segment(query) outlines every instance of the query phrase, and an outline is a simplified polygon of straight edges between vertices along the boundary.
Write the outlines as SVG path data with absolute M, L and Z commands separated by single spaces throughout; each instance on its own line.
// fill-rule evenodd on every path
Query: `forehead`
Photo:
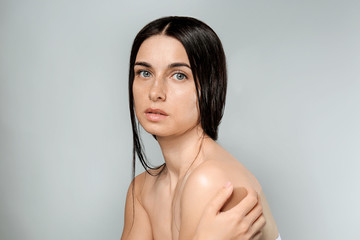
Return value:
M 141 45 L 137 54 L 136 61 L 143 61 L 148 62 L 154 64 L 164 64 L 168 65 L 170 63 L 177 62 L 181 62 L 186 63 L 190 65 L 186 51 L 181 42 L 176 39 L 175 38 L 163 35 L 155 35 L 145 40 Z

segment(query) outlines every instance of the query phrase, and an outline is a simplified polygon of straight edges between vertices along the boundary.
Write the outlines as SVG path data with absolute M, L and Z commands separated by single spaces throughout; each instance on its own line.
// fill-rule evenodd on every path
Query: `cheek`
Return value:
M 141 109 L 143 108 L 142 106 L 144 102 L 143 95 L 145 95 L 141 93 L 141 89 L 140 89 L 134 85 L 133 86 L 133 93 L 134 109 L 136 117 L 140 122 L 141 118 Z
M 137 81 L 134 81 L 133 86 L 132 88 L 134 101 L 135 111 L 137 110 L 137 106 L 141 105 L 141 102 L 143 102 L 143 99 L 142 99 L 145 95 L 144 88 L 139 86 L 136 82 Z
M 196 120 L 197 121 L 200 115 L 199 112 L 197 96 L 195 92 L 189 92 L 185 94 L 180 98 L 182 100 L 177 101 L 177 106 L 181 108 L 181 112 L 182 112 L 184 118 L 188 120 L 186 121 L 192 121 Z
M 195 87 L 194 87 L 193 91 L 189 95 L 189 106 L 191 106 L 192 112 L 195 114 L 199 115 L 198 100 Z
M 198 100 L 196 94 L 194 94 L 191 101 L 192 111 L 193 109 L 193 114 L 199 117 L 200 113 L 199 114 Z

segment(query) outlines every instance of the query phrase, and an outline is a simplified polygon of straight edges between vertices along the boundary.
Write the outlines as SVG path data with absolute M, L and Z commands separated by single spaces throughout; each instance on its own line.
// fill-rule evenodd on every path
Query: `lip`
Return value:
M 149 108 L 145 110 L 145 115 L 148 120 L 156 122 L 164 119 L 168 117 L 168 114 L 164 111 L 160 109 L 155 109 Z

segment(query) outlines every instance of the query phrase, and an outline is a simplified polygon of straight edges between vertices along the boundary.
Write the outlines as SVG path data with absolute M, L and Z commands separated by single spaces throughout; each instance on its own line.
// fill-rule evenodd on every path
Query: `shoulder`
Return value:
M 221 188 L 228 182 L 230 181 L 234 188 L 233 196 L 229 200 L 227 208 L 239 202 L 244 196 L 244 189 L 254 189 L 259 195 L 262 191 L 261 186 L 253 174 L 248 170 L 236 159 L 219 145 L 212 144 L 208 153 L 203 162 L 194 168 L 189 174 L 183 186 L 181 198 L 181 207 L 182 211 L 191 211 L 195 208 L 201 209 L 200 204 L 205 205 L 210 202 Z
M 147 194 L 151 188 L 152 188 L 158 177 L 159 176 L 153 176 L 148 173 L 149 172 L 144 171 L 144 172 L 136 176 L 133 180 L 129 186 L 128 191 L 128 195 L 134 193 L 134 195 L 141 203 L 141 199 L 143 199 Z
M 237 160 L 230 155 L 226 155 L 222 156 L 217 156 L 216 158 L 210 159 L 204 162 L 194 169 L 189 175 L 184 186 L 183 190 L 183 194 L 184 198 L 193 196 L 194 194 L 198 193 L 203 196 L 211 197 L 203 192 L 207 192 L 211 194 L 215 194 L 221 187 L 229 181 L 231 181 L 234 187 L 235 188 L 240 187 L 251 188 L 257 191 L 257 192 L 261 192 L 261 187 L 259 183 L 253 174 L 249 171 Z
M 197 190 L 202 190 L 207 191 L 213 188 L 220 188 L 223 182 L 231 179 L 227 179 L 226 172 L 214 162 L 204 162 L 189 173 L 189 174 L 184 185 L 183 195 L 185 195 L 190 191 Z
M 226 183 L 226 176 L 224 172 L 208 163 L 202 163 L 202 164 L 190 172 L 186 178 L 183 184 L 182 194 L 181 201 L 182 205 L 193 202 L 193 199 L 198 199 L 200 196 L 202 200 L 203 199 L 212 196 L 215 191 L 221 187 L 222 183 Z
M 264 239 L 276 239 L 271 236 L 277 236 L 277 231 L 276 224 L 273 218 L 260 184 L 252 173 L 244 167 L 241 163 L 222 148 L 212 145 L 215 151 L 211 151 L 205 161 L 193 169 L 189 174 L 184 185 L 181 198 L 181 210 L 182 216 L 181 222 L 185 229 L 191 229 L 191 224 L 196 226 L 205 208 L 223 186 L 229 181 L 233 184 L 234 190 L 232 195 L 223 207 L 222 209 L 226 210 L 231 208 L 240 202 L 242 198 L 246 196 L 246 190 L 244 193 L 243 188 L 255 190 L 259 195 L 260 202 L 263 208 L 264 216 L 267 223 L 263 230 Z
M 128 188 L 126 200 L 126 208 L 132 209 L 134 204 L 134 203 L 141 204 L 141 195 L 143 191 L 144 185 L 146 181 L 146 172 L 143 172 L 135 177 L 130 184 Z
M 218 169 L 207 164 L 202 163 L 202 164 L 194 169 L 186 176 L 182 185 L 181 193 L 180 198 L 180 228 L 179 239 L 192 239 L 194 235 L 198 224 L 205 208 L 208 204 L 210 200 L 214 197 L 216 193 L 221 187 L 225 182 L 226 176 L 223 172 Z
M 130 184 L 128 188 L 128 197 L 131 193 L 132 196 L 133 192 L 135 196 L 137 196 L 142 193 L 141 192 L 145 182 L 146 178 L 146 172 L 143 172 L 135 177 Z
M 126 200 L 126 208 L 132 209 L 133 208 L 133 204 L 138 205 L 145 210 L 145 204 L 144 200 L 148 198 L 148 195 L 152 186 L 154 182 L 154 177 L 149 174 L 146 171 L 136 176 L 129 185 Z
M 214 186 L 222 187 L 227 181 L 231 181 L 234 187 L 245 187 L 252 188 L 257 191 L 261 191 L 261 187 L 254 175 L 238 160 L 227 151 L 221 146 L 213 140 L 209 139 L 206 143 L 204 147 L 204 161 L 194 169 L 189 177 L 190 182 L 193 186 L 206 187 L 202 185 L 207 182 Z M 197 185 L 197 183 L 202 184 L 201 186 Z M 217 183 L 218 181 L 222 181 L 221 183 Z
M 228 181 L 232 182 L 235 192 L 237 188 L 244 187 L 253 189 L 258 192 L 261 188 L 256 179 L 235 159 L 229 155 L 225 154 L 221 154 L 217 155 L 212 155 L 212 158 L 208 159 L 193 169 L 188 175 L 183 185 L 180 201 L 181 235 L 186 239 L 190 239 L 193 235 L 195 231 L 194 226 L 196 227 L 206 207 L 219 191 Z M 243 191 L 238 193 L 239 197 L 234 198 L 227 203 L 229 208 L 237 203 L 245 196 Z

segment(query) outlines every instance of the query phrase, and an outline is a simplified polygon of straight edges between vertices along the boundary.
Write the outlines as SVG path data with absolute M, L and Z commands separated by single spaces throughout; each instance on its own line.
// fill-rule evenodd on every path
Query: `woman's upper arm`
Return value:
M 204 170 L 197 171 L 191 174 L 188 178 L 184 186 L 181 198 L 180 205 L 181 210 L 180 215 L 180 228 L 179 239 L 191 239 L 195 236 L 196 229 L 203 214 L 203 212 L 210 201 L 223 186 L 225 182 L 229 180 L 218 171 L 213 169 L 202 169 Z
M 146 211 L 138 199 L 137 195 L 137 191 L 135 189 L 135 193 L 133 196 L 133 183 L 129 187 L 126 200 L 125 209 L 125 217 L 123 233 L 121 239 L 122 240 L 151 240 L 153 239 L 152 235 L 152 231 L 150 221 L 148 215 Z
M 261 190 L 260 195 L 261 203 L 263 207 L 263 213 L 267 221 L 265 226 L 263 229 L 262 237 L 259 239 L 265 239 L 263 240 L 270 239 L 276 239 L 279 235 L 275 220 L 274 219 L 270 210 L 270 208 L 263 192 Z

